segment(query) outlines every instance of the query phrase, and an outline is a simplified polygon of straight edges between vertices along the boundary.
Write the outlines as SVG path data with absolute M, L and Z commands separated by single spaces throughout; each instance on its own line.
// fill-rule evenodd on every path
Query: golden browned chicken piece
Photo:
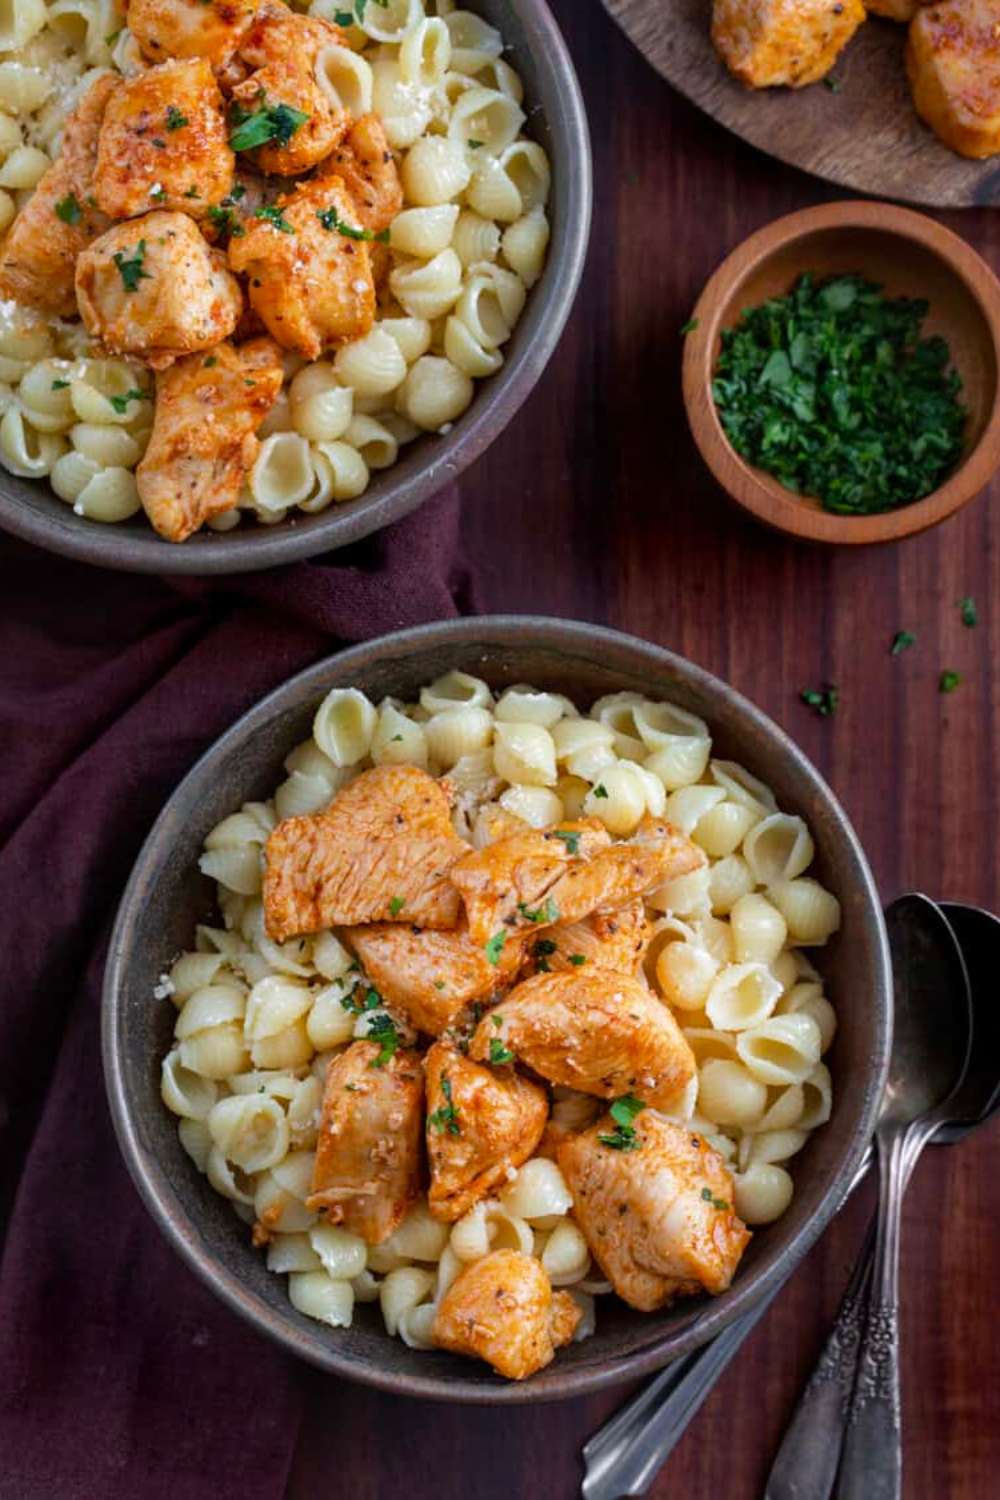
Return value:
M 217 66 L 227 61 L 250 24 L 257 8 L 257 0 L 128 0 L 127 24 L 146 57 L 157 63 L 169 58 L 203 58 Z
M 522 1062 L 547 1080 L 607 1099 L 633 1093 L 647 1103 L 666 1110 L 695 1075 L 695 1058 L 669 1008 L 653 996 L 644 983 L 629 976 L 582 970 L 571 973 L 537 975 L 518 986 L 478 1024 L 469 1051 L 475 1060 L 489 1059 L 492 1041 L 498 1040 Z
M 496 1187 L 507 1182 L 510 1173 L 531 1156 L 545 1128 L 549 1102 L 545 1090 L 505 1065 L 497 1071 L 469 1060 L 456 1046 L 438 1040 L 425 1056 L 427 1103 L 426 1137 L 431 1177 L 428 1201 L 433 1217 L 453 1223 Z
M 12 224 L 0 251 L 0 294 L 59 317 L 75 317 L 77 310 L 75 275 L 77 257 L 93 239 L 108 227 L 108 219 L 97 209 L 92 190 L 100 126 L 108 100 L 118 84 L 117 77 L 106 74 L 96 79 L 65 123 L 62 150 Z
M 364 772 L 340 792 L 326 809 L 316 814 L 285 819 L 274 829 L 266 845 L 263 901 L 268 933 L 277 941 L 331 927 L 390 921 L 437 929 L 452 929 L 459 923 L 460 901 L 447 875 L 459 854 L 467 847 L 452 830 L 448 794 L 440 783 L 418 767 L 385 765 Z
M 224 342 L 207 353 L 188 356 L 157 376 L 153 428 L 150 444 L 136 472 L 139 495 L 152 525 L 165 539 L 179 543 L 211 517 L 233 507 L 259 448 L 255 432 L 279 395 L 284 375 L 279 351 L 270 339 L 260 338 L 236 348 Z
M 399 1226 L 421 1188 L 421 1140 L 423 1120 L 423 1074 L 419 1054 L 401 1049 L 379 1066 L 380 1044 L 360 1039 L 331 1061 L 327 1072 L 311 1192 L 307 1206 L 373 1245 L 380 1244 Z
M 995 0 L 948 0 L 921 10 L 910 29 L 907 51 L 907 67 L 917 113 L 951 149 L 964 156 L 980 160 L 1000 152 L 1000 11 Z
M 530 945 L 528 955 L 528 973 L 573 972 L 586 968 L 590 972 L 596 969 L 631 975 L 637 972 L 649 940 L 650 930 L 642 899 L 637 899 L 615 910 L 594 912 L 580 922 L 569 924 L 556 923 Z
M 341 178 L 354 200 L 357 225 L 377 232 L 385 230 L 403 207 L 403 191 L 396 163 L 379 116 L 370 112 L 355 122 L 343 142 L 322 164 L 321 173 L 326 176 L 335 175 Z
M 473 941 L 486 943 L 499 932 L 522 929 L 539 932 L 558 923 L 575 923 L 596 910 L 614 910 L 673 878 L 705 863 L 704 852 L 668 824 L 646 817 L 630 841 L 613 843 L 597 819 L 565 823 L 545 833 L 531 830 L 467 854 L 454 868 L 451 877 L 463 896 Z
M 431 1335 L 437 1347 L 486 1361 L 499 1375 L 519 1381 L 547 1366 L 554 1357 L 555 1350 L 571 1340 L 582 1313 L 568 1292 L 553 1292 L 549 1279 L 539 1260 L 514 1250 L 497 1250 L 466 1267 L 451 1285 L 439 1304 Z
M 232 270 L 248 275 L 250 303 L 277 342 L 313 361 L 324 349 L 359 338 L 373 326 L 375 310 L 375 291 L 367 244 L 340 233 L 338 225 L 355 223 L 354 203 L 338 178 L 301 182 L 291 194 L 266 211 L 267 215 L 248 225 L 246 236 L 231 240 L 228 259 Z
M 621 1127 L 608 1115 L 590 1129 L 567 1140 L 558 1150 L 558 1163 L 574 1198 L 574 1216 L 595 1258 L 620 1298 L 641 1311 L 653 1311 L 680 1297 L 706 1291 L 715 1295 L 727 1289 L 751 1235 L 733 1209 L 733 1182 L 722 1158 L 698 1135 L 645 1109 L 634 1118 L 624 1148 L 607 1144 L 621 1138 Z
M 208 62 L 202 58 L 165 62 L 121 83 L 109 101 L 101 127 L 94 191 L 99 207 L 113 219 L 129 218 L 154 208 L 178 210 L 200 219 L 224 198 L 233 186 L 235 158 L 229 146 L 222 97 Z
M 464 1007 L 507 987 L 517 973 L 523 954 L 523 939 L 506 943 L 494 966 L 480 945 L 473 944 L 464 925 L 453 931 L 434 931 L 392 923 L 347 928 L 340 933 L 358 957 L 370 981 L 395 1011 L 400 1011 L 418 1031 L 439 1037 Z
M 712 39 L 721 58 L 733 74 L 749 87 L 764 88 L 776 86 L 801 87 L 818 81 L 830 71 L 841 52 L 867 16 L 862 0 L 713 0 Z
M 112 226 L 79 255 L 76 272 L 76 291 L 80 314 L 87 330 L 112 352 L 140 355 L 153 369 L 163 369 L 184 354 L 210 349 L 233 332 L 244 304 L 238 283 L 226 268 L 224 254 L 209 247 L 193 221 L 181 212 L 158 211 Z

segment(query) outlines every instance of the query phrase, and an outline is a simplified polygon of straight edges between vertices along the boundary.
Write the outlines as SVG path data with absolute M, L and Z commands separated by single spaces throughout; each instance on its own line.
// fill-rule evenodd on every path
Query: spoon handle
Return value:
M 902 1466 L 898 1317 L 899 1238 L 902 1203 L 909 1174 L 918 1152 L 914 1135 L 901 1131 L 877 1136 L 882 1183 L 879 1204 L 871 1292 L 837 1486 L 837 1500 L 901 1500 Z

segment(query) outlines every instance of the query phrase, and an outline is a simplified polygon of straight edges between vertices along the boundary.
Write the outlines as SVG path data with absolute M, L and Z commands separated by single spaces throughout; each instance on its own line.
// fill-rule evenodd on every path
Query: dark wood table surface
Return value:
M 466 545 L 482 581 L 483 609 L 542 612 L 605 623 L 673 648 L 732 683 L 786 727 L 827 776 L 853 819 L 886 900 L 907 888 L 1000 909 L 996 788 L 1000 758 L 1000 542 L 992 521 L 1000 485 L 935 532 L 887 549 L 818 550 L 784 540 L 745 521 L 718 490 L 688 439 L 680 388 L 681 327 L 707 276 L 742 238 L 779 215 L 836 196 L 821 184 L 758 155 L 676 96 L 626 42 L 595 0 L 552 0 L 578 69 L 592 128 L 596 188 L 593 233 L 584 286 L 558 353 L 526 407 L 463 482 Z M 957 1149 L 929 1151 L 909 1192 L 904 1219 L 902 1316 L 906 1500 L 986 1500 L 1000 1493 L 1000 1346 L 994 1300 L 1000 1269 L 1000 1124 Z M 628 1393 L 628 1387 L 587 1400 L 515 1409 L 465 1408 L 404 1401 L 304 1372 L 309 1394 L 290 1500 L 323 1496 L 566 1500 L 580 1491 L 580 1446 Z M 707 1402 L 651 1492 L 691 1500 L 757 1500 L 788 1417 L 825 1337 L 864 1230 L 872 1191 L 867 1186 L 826 1233 Z M 1000 268 L 1000 212 L 971 211 L 942 216 Z M 797 701 L 800 688 L 828 680 L 839 685 L 837 717 L 820 720 Z M 892 635 L 901 627 L 917 633 L 918 646 L 896 659 L 887 654 Z M 955 602 L 969 594 L 977 600 L 981 624 L 965 629 Z M 947 697 L 937 691 L 942 669 L 961 672 L 961 686 Z

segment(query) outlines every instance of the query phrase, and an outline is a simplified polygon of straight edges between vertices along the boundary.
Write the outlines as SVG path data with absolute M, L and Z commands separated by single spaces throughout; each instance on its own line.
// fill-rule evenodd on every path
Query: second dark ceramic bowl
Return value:
M 506 57 L 524 79 L 528 134 L 545 147 L 552 164 L 552 191 L 549 206 L 552 234 L 546 267 L 504 352 L 506 361 L 498 374 L 479 383 L 473 403 L 446 436 L 426 435 L 407 447 L 397 465 L 374 474 L 368 490 L 356 500 L 334 505 L 316 515 L 295 512 L 275 526 L 248 524 L 222 536 L 205 528 L 180 545 L 163 541 L 141 513 L 128 522 L 106 525 L 75 515 L 44 481 L 19 479 L 0 470 L 0 527 L 43 548 L 101 566 L 144 573 L 217 574 L 244 572 L 287 563 L 355 542 L 407 514 L 451 482 L 486 450 L 515 414 L 537 382 L 556 347 L 575 298 L 585 260 L 590 226 L 592 183 L 590 147 L 583 100 L 568 51 L 545 0 L 470 0 L 471 8 L 500 30 L 507 45 Z
M 404 1395 L 482 1403 L 516 1403 L 572 1396 L 642 1375 L 706 1342 L 774 1287 L 806 1252 L 840 1205 L 870 1138 L 885 1076 L 890 1039 L 891 977 L 880 903 L 865 857 L 840 805 L 810 763 L 774 723 L 726 685 L 679 657 L 641 641 L 587 625 L 532 618 L 498 617 L 449 622 L 417 628 L 351 649 L 303 672 L 253 708 L 199 761 L 171 798 L 138 857 L 112 935 L 104 992 L 104 1062 L 112 1112 L 126 1163 L 154 1219 L 185 1260 L 230 1307 L 286 1348 L 328 1371 Z M 308 735 L 317 703 L 334 686 L 357 686 L 376 701 L 389 694 L 409 701 L 423 685 L 454 666 L 485 678 L 496 690 L 520 681 L 569 694 L 583 710 L 602 694 L 629 689 L 672 700 L 708 720 L 717 755 L 738 760 L 772 787 L 781 807 L 804 816 L 817 846 L 816 872 L 843 903 L 843 930 L 819 958 L 840 1021 L 831 1063 L 835 1099 L 833 1115 L 794 1164 L 796 1196 L 782 1220 L 756 1233 L 731 1289 L 719 1298 L 684 1302 L 660 1314 L 639 1315 L 613 1298 L 598 1298 L 597 1334 L 560 1352 L 552 1365 L 525 1383 L 503 1383 L 485 1365 L 440 1352 L 417 1352 L 385 1334 L 377 1306 L 357 1307 L 352 1329 L 335 1331 L 298 1314 L 289 1302 L 284 1278 L 268 1272 L 244 1225 L 187 1158 L 159 1092 L 160 1063 L 171 1042 L 175 1009 L 152 995 L 160 975 L 213 908 L 214 886 L 198 874 L 197 861 L 206 832 L 246 800 L 267 797 L 281 778 L 281 760 Z

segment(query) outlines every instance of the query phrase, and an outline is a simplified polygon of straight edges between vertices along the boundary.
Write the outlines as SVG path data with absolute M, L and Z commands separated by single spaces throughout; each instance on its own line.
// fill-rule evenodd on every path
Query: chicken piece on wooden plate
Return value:
M 467 846 L 453 833 L 447 789 L 426 772 L 416 767 L 385 765 L 366 771 L 339 792 L 328 807 L 319 813 L 286 819 L 278 824 L 266 843 L 263 901 L 268 934 L 277 941 L 335 926 L 392 921 L 436 929 L 455 929 L 461 913 L 458 895 L 447 876 L 456 859 Z
M 558 923 L 533 942 L 529 947 L 528 973 L 606 970 L 625 975 L 636 975 L 649 941 L 650 929 L 642 900 L 638 898 L 626 905 L 610 911 L 593 912 L 581 921 L 569 924 Z
M 694 1056 L 669 1008 L 652 995 L 645 983 L 630 976 L 582 971 L 538 975 L 520 984 L 479 1023 L 470 1046 L 470 1055 L 478 1061 L 490 1058 L 492 1042 L 499 1040 L 514 1058 L 551 1082 L 608 1099 L 632 1093 L 660 1109 L 674 1109 L 697 1071 Z
M 468 854 L 454 868 L 451 877 L 463 896 L 473 941 L 485 943 L 502 932 L 527 929 L 539 932 L 558 923 L 576 923 L 596 910 L 612 910 L 623 907 L 644 893 L 705 863 L 704 852 L 668 824 L 646 817 L 630 841 L 614 843 L 598 820 L 570 821 L 545 832 L 530 830 Z
M 920 116 L 952 150 L 966 157 L 981 159 L 1000 153 L 1000 8 L 995 0 L 948 0 L 921 10 L 910 29 L 906 60 L 915 106 Z
M 556 1349 L 570 1342 L 583 1313 L 568 1292 L 553 1292 L 549 1279 L 539 1260 L 514 1250 L 497 1250 L 464 1268 L 442 1298 L 433 1323 L 432 1340 L 439 1348 L 486 1361 L 498 1375 L 521 1381 L 551 1363 Z
M 733 1209 L 733 1181 L 723 1159 L 700 1135 L 644 1109 L 624 1128 L 609 1115 L 587 1131 L 564 1142 L 558 1152 L 558 1163 L 574 1198 L 574 1216 L 596 1260 L 620 1297 L 640 1311 L 651 1311 L 703 1290 L 716 1295 L 727 1289 L 751 1235 Z
M 156 64 L 170 58 L 203 58 L 217 67 L 226 62 L 251 23 L 257 7 L 257 0 L 127 0 L 127 24 L 145 56 Z
M 403 207 L 403 191 L 396 163 L 379 116 L 369 112 L 354 123 L 343 142 L 322 164 L 321 173 L 325 176 L 335 175 L 340 177 L 354 200 L 356 224 L 375 233 L 385 231 Z
M 497 1071 L 469 1060 L 455 1045 L 438 1040 L 426 1054 L 427 1121 L 426 1136 L 431 1178 L 428 1200 L 432 1216 L 446 1222 L 455 1222 L 480 1200 L 509 1179 L 510 1174 L 531 1156 L 545 1128 L 549 1102 L 544 1089 L 505 1065 Z
M 207 353 L 188 356 L 157 376 L 153 428 L 150 443 L 136 473 L 139 495 L 148 516 L 156 530 L 169 541 L 181 542 L 212 516 L 234 507 L 260 445 L 254 434 L 280 393 L 283 377 L 280 352 L 270 339 L 261 338 L 235 348 L 224 342 Z
M 108 228 L 108 219 L 98 210 L 92 191 L 101 122 L 109 99 L 119 83 L 116 77 L 106 74 L 96 79 L 65 123 L 61 153 L 44 174 L 31 197 L 11 224 L 0 253 L 0 294 L 58 317 L 74 317 L 77 313 L 75 278 L 77 258 L 92 240 Z
M 841 52 L 867 16 L 862 0 L 714 0 L 711 36 L 718 53 L 731 72 L 750 88 L 766 88 L 776 86 L 801 87 L 818 81 L 830 71 Z
M 307 1206 L 373 1245 L 381 1244 L 400 1224 L 420 1191 L 424 1085 L 420 1055 L 402 1048 L 380 1063 L 383 1050 L 377 1041 L 359 1040 L 331 1061 L 327 1071 L 312 1186 Z
M 208 61 L 193 58 L 166 62 L 121 83 L 109 101 L 101 127 L 94 191 L 99 206 L 110 218 L 123 219 L 142 214 L 153 208 L 170 209 L 201 218 L 222 201 L 233 187 L 235 159 L 228 142 L 222 97 Z
M 323 350 L 362 337 L 373 326 L 375 311 L 375 290 L 367 244 L 342 235 L 336 225 L 354 222 L 354 203 L 338 178 L 305 181 L 248 225 L 246 235 L 229 242 L 230 268 L 249 277 L 248 295 L 251 304 L 277 342 L 313 361 Z
M 163 369 L 183 355 L 212 348 L 234 330 L 244 304 L 238 283 L 226 268 L 224 254 L 210 248 L 193 221 L 182 212 L 158 211 L 112 226 L 78 256 L 76 273 L 76 291 L 80 314 L 87 330 L 111 352 L 139 355 L 154 369 Z
M 401 1012 L 417 1031 L 439 1037 L 466 1005 L 482 1000 L 507 987 L 517 973 L 523 954 L 523 942 L 516 940 L 506 943 L 495 964 L 491 963 L 482 947 L 473 943 L 464 925 L 452 931 L 437 931 L 391 923 L 346 928 L 340 934 L 356 954 L 371 982 L 393 1009 Z

